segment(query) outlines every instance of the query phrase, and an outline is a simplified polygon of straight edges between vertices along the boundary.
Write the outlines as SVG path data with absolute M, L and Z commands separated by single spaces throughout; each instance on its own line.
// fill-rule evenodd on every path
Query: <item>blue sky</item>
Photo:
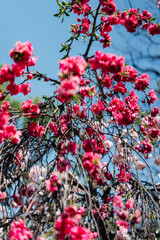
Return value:
M 38 56 L 38 60 L 35 69 L 52 77 L 57 78 L 58 66 L 58 61 L 63 55 L 58 53 L 61 47 L 61 43 L 69 36 L 67 31 L 71 23 L 68 17 L 65 24 L 61 24 L 61 20 L 52 16 L 57 12 L 57 5 L 55 0 L 29 0 L 25 1 L 19 0 L 0 0 L 1 39 L 0 40 L 0 64 L 8 63 L 11 64 L 13 60 L 10 60 L 8 52 L 13 48 L 16 41 L 18 40 L 22 42 L 29 41 L 33 44 L 34 50 L 35 55 Z M 52 90 L 49 84 L 44 84 L 39 81 L 38 82 L 34 80 L 34 84 L 32 80 L 32 95 L 46 94 L 51 94 Z
M 69 37 L 69 28 L 71 23 L 76 23 L 77 16 L 66 17 L 64 23 L 62 24 L 60 19 L 53 17 L 54 14 L 58 12 L 56 0 L 30 0 L 26 1 L 18 0 L 0 0 L 0 19 L 1 27 L 0 50 L 0 64 L 9 63 L 9 64 L 13 63 L 8 54 L 9 50 L 13 48 L 16 41 L 29 41 L 33 44 L 35 56 L 38 56 L 38 61 L 35 67 L 35 70 L 57 79 L 57 74 L 59 70 L 58 65 L 58 60 L 64 55 L 59 53 L 61 47 L 61 43 L 65 42 Z M 125 46 L 124 35 L 127 40 L 131 41 L 135 41 L 132 35 L 125 30 L 120 28 L 114 29 L 111 35 L 113 40 L 112 47 L 104 50 L 107 52 L 111 52 L 119 54 L 127 55 L 127 45 Z M 40 95 L 50 95 L 53 91 L 53 87 L 50 87 L 49 83 L 45 83 L 34 80 L 32 83 L 32 89 L 31 96 Z M 73 47 L 72 55 L 77 55 L 82 53 L 82 49 L 87 45 L 77 40 Z M 118 9 L 124 10 L 129 7 L 128 0 L 115 1 L 118 2 Z M 134 7 L 146 7 L 145 0 L 137 1 L 139 0 L 134 0 Z M 92 48 L 92 53 L 99 49 L 103 50 L 101 45 L 97 41 Z M 96 1 L 91 0 L 92 3 Z M 21 94 L 20 98 L 22 98 Z

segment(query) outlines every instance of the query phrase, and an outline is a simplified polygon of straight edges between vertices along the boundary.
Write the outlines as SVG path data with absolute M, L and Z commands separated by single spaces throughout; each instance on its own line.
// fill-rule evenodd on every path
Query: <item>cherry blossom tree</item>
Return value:
M 117 10 L 116 0 L 98 0 L 94 2 L 87 0 L 57 1 L 60 11 L 54 15 L 64 20 L 71 14 L 77 15 L 77 22 L 71 25 L 70 31 L 71 35 L 62 46 L 61 52 L 64 52 L 64 56 L 59 62 L 60 71 L 56 80 L 43 73 L 35 72 L 37 58 L 34 54 L 33 45 L 29 42 L 23 42 L 17 41 L 13 49 L 9 53 L 13 62 L 12 67 L 5 63 L 0 70 L 0 85 L 5 84 L 6 89 L 0 92 L 1 107 L 0 112 L 0 233 L 1 239 L 15 240 L 30 239 L 43 240 L 47 239 L 70 240 L 89 240 L 96 239 L 101 240 L 158 239 L 160 235 L 160 230 L 159 218 L 160 218 L 158 173 L 160 164 L 159 146 L 160 136 L 160 119 L 158 103 L 158 98 L 155 91 L 150 86 L 150 76 L 144 72 L 139 72 L 132 66 L 125 63 L 125 57 L 107 52 L 112 42 L 110 34 L 114 29 L 115 25 L 123 25 L 123 30 L 131 34 L 140 29 L 149 33 L 151 37 L 160 34 L 160 27 L 149 11 L 130 8 L 123 11 Z M 38 78 L 53 88 L 52 96 L 43 98 L 36 106 L 31 99 L 24 101 L 19 109 L 11 107 L 5 97 L 16 95 L 20 93 L 27 95 L 31 89 L 31 82 Z M 84 50 L 80 55 L 72 56 L 71 51 L 74 44 L 82 39 L 84 43 Z M 92 49 L 95 43 L 99 43 L 100 48 L 93 53 Z M 21 82 L 17 85 L 17 77 Z

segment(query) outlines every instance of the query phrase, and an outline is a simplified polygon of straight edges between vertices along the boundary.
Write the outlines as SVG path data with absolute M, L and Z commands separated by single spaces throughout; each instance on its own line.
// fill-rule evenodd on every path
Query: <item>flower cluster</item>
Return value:
M 83 159 L 82 158 L 84 168 L 86 169 L 90 176 L 98 182 L 100 181 L 99 172 L 101 165 L 100 157 L 97 153 L 89 152 L 85 152 Z
M 39 137 L 39 138 L 43 135 L 45 131 L 45 127 L 43 126 L 39 126 L 38 123 L 34 122 L 31 122 L 28 127 L 28 134 L 31 136 L 35 137 Z
M 22 42 L 16 42 L 15 47 L 14 49 L 10 50 L 10 56 L 14 61 L 16 63 L 12 64 L 12 68 L 8 67 L 10 66 L 6 64 L 4 64 L 0 70 L 0 84 L 2 84 L 9 81 L 10 82 L 7 86 L 6 88 L 9 92 L 11 96 L 14 95 L 18 95 L 16 94 L 22 93 L 25 95 L 26 95 L 31 91 L 30 84 L 30 83 L 25 84 L 21 84 L 17 85 L 15 82 L 15 78 L 23 75 L 26 68 L 30 66 L 34 66 L 37 60 L 37 57 L 32 57 L 33 53 L 33 48 L 31 43 L 29 42 L 20 43 Z M 27 75 L 29 80 L 33 78 L 33 75 L 29 73 Z
M 99 115 L 99 113 L 105 110 L 105 107 L 103 103 L 102 103 L 99 99 L 97 104 L 93 104 L 93 105 L 90 110 L 96 114 L 97 115 Z
M 91 240 L 97 237 L 97 233 L 93 233 L 88 229 L 85 227 L 80 226 L 78 225 L 80 220 L 81 220 L 82 216 L 83 215 L 85 210 L 83 207 L 77 208 L 73 206 L 70 206 L 66 208 L 64 213 L 59 217 L 56 220 L 55 226 L 58 231 L 57 239 L 59 240 L 63 240 L 64 239 L 68 236 L 72 240 L 79 240 L 77 239 L 86 240 Z
M 22 219 L 17 220 L 19 221 L 13 222 L 12 221 L 11 228 L 11 229 L 8 235 L 8 240 L 20 240 L 24 239 L 28 240 L 33 238 L 33 234 L 32 233 L 26 226 Z
M 132 124 L 136 119 L 138 115 L 138 112 L 140 108 L 138 104 L 138 97 L 134 91 L 132 91 L 130 95 L 124 99 L 125 101 L 124 103 L 121 99 L 114 97 L 109 104 L 109 108 L 107 108 L 107 110 L 109 113 L 112 112 L 112 114 L 115 118 L 119 125 L 125 124 L 123 125 L 127 125 L 125 126 Z
M 40 108 L 37 106 L 33 104 L 33 100 L 29 99 L 27 101 L 22 103 L 21 107 L 23 112 L 29 114 L 26 116 L 33 118 L 37 117 L 40 112 Z
M 124 58 L 122 57 L 118 57 L 117 55 L 111 54 L 107 54 L 100 51 L 97 51 L 95 54 L 95 58 L 93 58 L 89 59 L 89 63 L 91 64 L 91 68 L 94 70 L 100 69 L 101 70 L 103 74 L 112 73 L 116 73 L 120 72 L 122 68 L 124 65 Z
M 61 81 L 60 87 L 58 89 L 58 100 L 64 103 L 64 102 L 68 101 L 73 97 L 75 96 L 79 89 L 81 78 L 85 71 L 85 69 L 87 65 L 86 61 L 81 57 L 77 56 L 78 57 L 69 57 L 64 59 L 60 61 L 60 65 L 61 73 L 60 75 Z
M 128 236 L 128 232 L 130 225 L 131 224 L 127 221 L 131 221 L 132 218 L 135 223 L 140 223 L 141 221 L 141 214 L 138 208 L 134 209 L 134 202 L 135 202 L 133 198 L 128 199 L 124 206 L 124 204 L 122 200 L 122 196 L 120 195 L 115 195 L 113 198 L 113 207 L 116 208 L 116 213 L 118 218 L 119 218 L 116 222 L 117 226 L 119 229 L 116 235 L 117 239 L 130 239 L 129 234 Z M 129 212 L 130 211 L 132 212 Z
M 22 132 L 21 131 L 17 131 L 16 127 L 14 125 L 10 125 L 9 122 L 9 116 L 8 109 L 10 108 L 9 103 L 10 102 L 4 102 L 2 106 L 1 105 L 0 114 L 0 143 L 3 143 L 4 140 L 10 139 L 11 140 L 13 144 L 19 143 L 20 142 L 20 138 L 22 134 Z
M 51 177 L 49 178 L 51 179 L 45 180 L 45 184 L 48 191 L 53 192 L 53 193 L 58 191 L 58 188 L 61 184 L 61 182 L 58 177 L 56 173 L 54 172 L 53 172 Z

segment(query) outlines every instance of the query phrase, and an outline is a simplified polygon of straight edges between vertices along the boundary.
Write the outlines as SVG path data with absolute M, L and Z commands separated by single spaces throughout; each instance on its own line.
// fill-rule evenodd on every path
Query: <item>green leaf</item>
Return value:
M 58 52 L 62 52 L 67 49 L 64 47 Z
M 68 4 L 64 1 L 62 1 L 62 4 L 65 6 Z
M 126 12 L 129 16 L 129 12 L 127 8 Z
M 58 17 L 61 15 L 58 13 L 56 14 L 55 14 L 52 16 Z
M 69 16 L 69 15 L 65 10 L 64 14 L 67 16 Z
M 59 7 L 62 8 L 62 5 L 60 1 L 58 0 L 56 0 Z
M 78 4 L 80 8 L 81 6 L 81 4 L 79 0 L 76 0 L 77 6 Z
M 154 18 L 150 18 L 149 21 L 150 22 L 154 22 L 152 21 L 156 20 L 156 17 L 152 17 Z

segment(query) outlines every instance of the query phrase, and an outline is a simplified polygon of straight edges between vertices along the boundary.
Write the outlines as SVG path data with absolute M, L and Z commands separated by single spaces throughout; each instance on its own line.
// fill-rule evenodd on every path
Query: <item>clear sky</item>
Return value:
M 20 0 L 0 0 L 0 21 L 1 25 L 0 27 L 1 31 L 0 46 L 0 64 L 8 63 L 11 64 L 12 62 L 9 57 L 8 51 L 13 48 L 16 41 L 18 40 L 22 42 L 29 41 L 33 44 L 35 56 L 38 56 L 38 61 L 34 69 L 49 76 L 57 79 L 58 67 L 58 61 L 63 55 L 58 52 L 61 48 L 61 43 L 65 42 L 69 37 L 69 28 L 71 23 L 76 23 L 77 16 L 66 17 L 64 23 L 62 24 L 60 19 L 54 17 L 53 15 L 58 12 L 56 0 L 26 0 L 28 1 Z M 122 32 L 120 28 L 112 32 L 112 48 L 105 49 L 106 52 L 113 52 L 122 55 L 121 50 L 123 47 L 123 54 L 127 56 L 128 46 L 125 47 L 124 35 L 125 33 L 126 39 L 130 41 L 132 34 L 128 33 L 123 28 Z M 53 91 L 49 84 L 34 80 L 32 83 L 32 95 L 50 95 Z M 85 45 L 81 42 L 77 41 L 73 48 L 72 55 L 82 53 L 82 50 Z M 114 1 L 118 3 L 118 9 L 124 10 L 129 7 L 129 0 L 122 0 L 120 1 Z M 146 5 L 142 3 L 147 1 L 144 0 L 134 0 L 134 7 L 139 7 L 143 6 L 145 9 Z M 103 48 L 97 41 L 92 48 L 93 53 L 97 50 Z M 95 3 L 96 0 L 90 0 Z
M 11 64 L 13 60 L 10 60 L 8 52 L 14 47 L 16 41 L 18 40 L 22 42 L 29 41 L 33 44 L 34 50 L 35 55 L 38 56 L 38 60 L 35 69 L 49 76 L 57 78 L 58 66 L 58 61 L 63 55 L 58 53 L 61 47 L 61 43 L 65 41 L 69 35 L 68 34 L 68 29 L 70 25 L 70 18 L 67 18 L 65 24 L 61 24 L 61 20 L 52 16 L 57 12 L 57 7 L 56 0 L 29 0 L 25 1 L 21 0 L 0 0 L 0 18 L 1 28 L 0 49 L 0 64 L 8 63 Z M 32 95 L 46 94 L 51 94 L 52 90 L 48 83 L 43 84 L 39 81 L 34 80 L 35 82 L 34 84 L 32 80 Z

